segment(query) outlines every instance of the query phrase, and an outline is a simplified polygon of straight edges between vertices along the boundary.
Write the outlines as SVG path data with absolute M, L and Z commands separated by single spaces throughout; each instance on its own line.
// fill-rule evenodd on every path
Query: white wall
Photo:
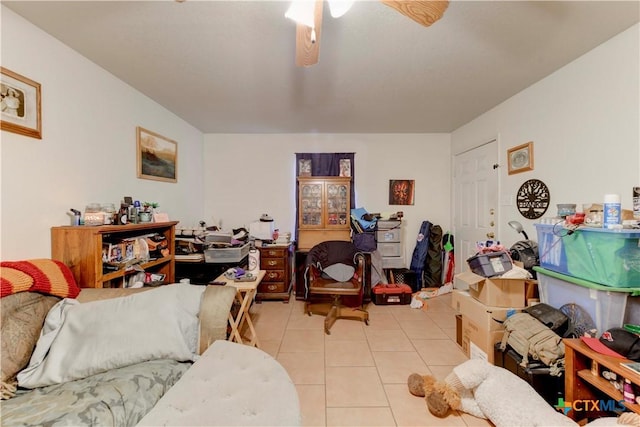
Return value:
M 392 212 L 403 211 L 405 223 L 404 237 L 408 267 L 420 225 L 423 220 L 428 220 L 446 229 L 450 228 L 450 140 L 448 134 L 296 134 L 238 135 L 206 134 L 204 140 L 205 177 L 204 204 L 206 222 L 217 225 L 220 220 L 223 228 L 230 229 L 245 226 L 259 218 L 262 213 L 267 213 L 273 217 L 281 231 L 289 231 L 295 235 L 295 153 L 312 152 L 355 152 L 354 175 L 357 207 L 363 207 L 369 212 Z M 390 179 L 415 179 L 415 204 L 411 206 L 388 205 L 388 188 Z
M 529 237 L 535 239 L 536 233 L 532 221 L 525 219 L 514 205 L 505 205 L 510 195 L 514 197 L 522 183 L 529 179 L 539 179 L 548 186 L 551 196 L 551 205 L 544 216 L 555 216 L 557 212 L 556 203 L 602 203 L 604 194 L 617 193 L 621 195 L 623 209 L 632 209 L 631 201 L 632 187 L 640 184 L 640 24 L 627 30 L 528 88 L 452 133 L 452 151 L 454 155 L 498 136 L 500 148 L 500 184 L 501 202 L 499 218 L 505 223 L 512 218 L 522 222 Z M 506 166 L 506 150 L 529 141 L 534 141 L 534 170 L 508 176 Z M 498 233 L 504 243 L 510 245 L 519 237 L 510 229 L 502 223 Z
M 2 66 L 42 84 L 42 140 L 2 131 L 0 144 L 2 204 L 0 222 L 0 259 L 7 260 L 50 256 L 50 230 L 52 226 L 70 224 L 66 212 L 71 208 L 83 210 L 88 202 L 119 203 L 126 194 L 142 201 L 157 201 L 171 219 L 181 220 L 189 227 L 202 217 L 203 172 L 202 151 L 202 133 L 195 128 L 3 6 L 1 12 Z M 136 175 L 136 126 L 141 126 L 178 142 L 178 184 L 138 179 Z
M 450 228 L 450 177 L 451 155 L 498 137 L 502 166 L 506 164 L 506 149 L 533 139 L 535 146 L 535 171 L 510 176 L 501 168 L 501 195 L 512 196 L 526 179 L 539 178 L 550 187 L 553 205 L 547 214 L 555 214 L 555 203 L 601 202 L 604 193 L 620 192 L 624 208 L 631 208 L 631 186 L 640 185 L 640 107 L 639 24 L 621 34 L 450 134 L 402 134 L 206 135 L 37 28 L 5 7 L 1 7 L 2 66 L 42 83 L 43 140 L 39 140 L 2 131 L 0 143 L 1 178 L 0 235 L 0 259 L 18 259 L 50 256 L 50 227 L 69 223 L 66 213 L 70 207 L 82 209 L 89 202 L 118 202 L 127 194 L 137 199 L 158 201 L 171 218 L 182 221 L 182 226 L 193 226 L 201 219 L 212 225 L 221 221 L 224 229 L 246 226 L 265 212 L 274 217 L 282 231 L 294 231 L 294 152 L 356 152 L 355 178 L 358 204 L 370 211 L 404 211 L 406 220 L 405 238 L 408 264 L 420 223 L 426 219 Z M 141 126 L 178 141 L 178 184 L 137 179 L 135 164 L 135 126 Z M 415 206 L 388 206 L 388 179 L 416 179 Z M 514 206 L 500 206 L 500 216 L 505 222 L 512 218 L 522 221 L 529 235 L 536 236 L 531 222 L 521 217 Z M 507 244 L 511 231 L 502 233 Z

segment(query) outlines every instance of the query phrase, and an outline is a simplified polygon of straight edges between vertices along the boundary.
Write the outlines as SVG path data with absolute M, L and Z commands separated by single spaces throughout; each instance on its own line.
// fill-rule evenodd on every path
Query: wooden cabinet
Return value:
M 634 386 L 636 390 L 640 390 L 640 375 L 622 366 L 620 362 L 629 364 L 630 360 L 603 355 L 594 351 L 579 339 L 563 339 L 565 346 L 565 403 L 574 403 L 568 415 L 576 421 L 586 418 L 602 416 L 619 408 L 619 404 L 634 412 L 640 414 L 640 405 L 624 402 L 622 393 L 618 390 L 606 379 L 602 377 L 603 370 L 615 373 L 617 377 L 629 379 Z
M 294 265 L 294 243 L 288 245 L 275 245 L 258 248 L 260 255 L 260 269 L 266 271 L 265 275 L 258 287 L 258 292 L 256 297 L 258 300 L 269 299 L 280 299 L 288 303 L 295 276 L 293 271 Z
M 339 240 L 350 241 L 350 177 L 298 177 L 298 249 L 307 251 L 318 243 L 329 240 Z
M 170 254 L 156 259 L 151 259 L 138 265 L 146 271 L 165 275 L 164 283 L 173 283 L 175 278 L 175 264 L 173 251 L 175 246 L 175 225 L 179 222 L 172 222 L 103 226 L 68 226 L 52 227 L 51 232 L 52 258 L 61 261 L 70 268 L 78 285 L 85 288 L 99 288 L 122 287 L 127 276 L 136 272 L 130 268 L 124 268 L 114 271 L 106 271 L 103 267 L 103 244 L 122 240 L 140 238 L 138 237 L 156 233 L 165 236 Z

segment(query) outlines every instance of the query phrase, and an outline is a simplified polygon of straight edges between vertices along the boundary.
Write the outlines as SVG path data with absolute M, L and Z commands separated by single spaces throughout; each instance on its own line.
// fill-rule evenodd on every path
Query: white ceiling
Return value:
M 332 19 L 325 4 L 319 64 L 305 69 L 294 66 L 295 24 L 283 16 L 289 3 L 282 1 L 91 1 L 1 1 L 5 5 L 206 133 L 416 133 L 449 132 L 464 124 L 634 24 L 640 21 L 640 1 L 452 1 L 443 18 L 430 27 L 422 26 L 377 1 L 358 1 L 343 18 Z

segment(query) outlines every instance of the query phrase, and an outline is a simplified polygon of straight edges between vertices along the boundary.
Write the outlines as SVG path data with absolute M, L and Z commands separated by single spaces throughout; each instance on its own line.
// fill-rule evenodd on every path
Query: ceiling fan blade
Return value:
M 424 26 L 429 26 L 441 18 L 449 5 L 449 0 L 435 0 L 431 1 L 415 0 L 380 0 L 386 5 L 395 9 L 404 15 Z
M 296 66 L 310 66 L 318 63 L 321 34 L 323 4 L 323 0 L 315 0 L 314 16 L 315 30 L 305 25 L 299 24 L 296 25 Z

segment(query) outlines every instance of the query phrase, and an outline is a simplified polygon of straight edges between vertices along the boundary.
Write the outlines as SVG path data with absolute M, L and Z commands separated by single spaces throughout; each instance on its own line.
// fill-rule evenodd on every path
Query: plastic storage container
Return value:
M 535 224 L 538 239 L 540 266 L 546 269 L 600 284 L 615 287 L 640 287 L 640 230 L 614 230 L 599 228 L 582 227 L 570 234 L 562 225 Z
M 219 248 L 210 248 L 204 250 L 205 262 L 210 263 L 227 263 L 240 262 L 243 258 L 249 254 L 250 249 L 250 245 L 247 243 L 239 247 Z
M 470 269 L 476 274 L 485 277 L 499 276 L 512 269 L 512 263 L 510 257 L 504 252 L 493 252 L 491 253 L 475 255 L 467 259 L 467 263 Z
M 640 303 L 640 288 L 613 288 L 562 274 L 539 267 L 533 267 L 537 274 L 540 301 L 559 309 L 563 304 L 573 303 L 577 304 L 588 312 L 595 323 L 598 330 L 598 335 L 612 327 L 621 327 L 625 321 L 630 321 L 634 310 L 638 311 L 638 303 Z

